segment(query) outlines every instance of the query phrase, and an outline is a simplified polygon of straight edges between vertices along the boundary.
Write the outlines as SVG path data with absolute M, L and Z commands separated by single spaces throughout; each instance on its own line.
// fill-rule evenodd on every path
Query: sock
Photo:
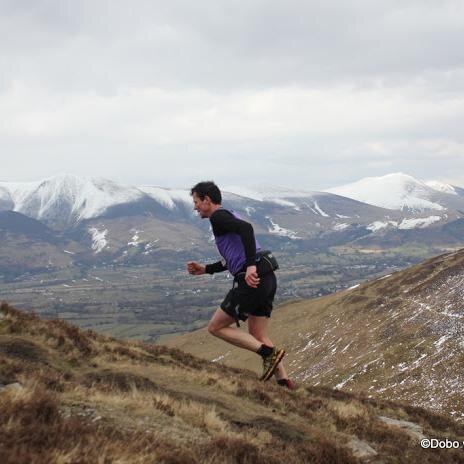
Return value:
M 274 348 L 272 347 L 266 346 L 263 343 L 257 352 L 261 357 L 266 357 L 272 354 Z
M 292 389 L 292 384 L 290 380 L 288 379 L 280 379 L 278 380 L 277 381 L 278 385 L 288 387 L 286 388 Z

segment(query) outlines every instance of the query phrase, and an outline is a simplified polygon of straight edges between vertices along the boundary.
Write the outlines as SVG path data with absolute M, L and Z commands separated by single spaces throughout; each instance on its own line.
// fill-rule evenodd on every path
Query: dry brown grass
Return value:
M 451 451 L 432 453 L 424 451 L 401 429 L 390 427 L 378 420 L 379 415 L 415 421 L 431 436 L 464 437 L 464 431 L 456 423 L 418 409 L 321 387 L 305 388 L 290 393 L 273 384 L 259 382 L 252 372 L 214 364 L 163 346 L 120 341 L 70 327 L 62 321 L 43 321 L 34 316 L 19 312 L 4 304 L 1 309 L 7 316 L 0 320 L 0 383 L 20 382 L 22 389 L 0 391 L 0 454 L 3 464 L 172 463 L 206 463 L 301 464 L 305 463 L 348 464 L 359 462 L 347 444 L 351 436 L 364 440 L 377 450 L 379 462 L 415 463 L 464 462 L 462 453 Z

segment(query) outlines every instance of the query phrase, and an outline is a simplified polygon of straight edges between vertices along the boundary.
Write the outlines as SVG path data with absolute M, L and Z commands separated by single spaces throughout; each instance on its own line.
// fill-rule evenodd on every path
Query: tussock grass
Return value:
M 335 401 L 329 404 L 330 409 L 335 412 L 336 415 L 343 420 L 363 419 L 367 420 L 369 416 L 369 412 L 367 408 L 361 404 L 356 401 L 351 402 L 347 403 L 339 401 Z
M 45 321 L 2 304 L 1 309 L 6 316 L 0 320 L 0 383 L 20 382 L 21 388 L 0 391 L 0 455 L 4 464 L 154 463 L 206 463 L 301 464 L 305 463 L 350 464 L 359 462 L 348 445 L 350 438 L 364 440 L 378 451 L 378 462 L 416 463 L 464 462 L 461 451 L 446 450 L 446 461 L 442 452 L 432 453 L 424 451 L 401 429 L 389 426 L 378 420 L 379 415 L 415 421 L 431 436 L 464 437 L 463 429 L 453 422 L 419 409 L 322 387 L 304 388 L 290 392 L 270 383 L 260 383 L 252 372 L 212 363 L 166 347 L 139 342 L 120 341 L 71 327 L 63 321 Z

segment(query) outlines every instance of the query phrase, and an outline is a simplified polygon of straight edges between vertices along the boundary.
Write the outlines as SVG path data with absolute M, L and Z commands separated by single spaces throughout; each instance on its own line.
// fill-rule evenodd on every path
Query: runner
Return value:
M 263 359 L 263 372 L 260 379 L 266 382 L 274 373 L 279 385 L 293 390 L 294 384 L 289 378 L 281 361 L 285 353 L 284 349 L 275 347 L 267 334 L 270 317 L 277 285 L 275 274 L 271 268 L 258 276 L 257 265 L 262 257 L 262 251 L 255 238 L 252 225 L 222 207 L 222 196 L 219 188 L 211 181 L 197 183 L 191 190 L 195 209 L 202 218 L 209 218 L 218 250 L 224 260 L 206 265 L 191 261 L 187 263 L 187 271 L 193 275 L 211 274 L 228 270 L 234 277 L 234 285 L 209 322 L 208 330 L 211 334 L 239 347 L 258 353 Z M 248 333 L 242 331 L 238 328 L 239 320 L 248 321 Z

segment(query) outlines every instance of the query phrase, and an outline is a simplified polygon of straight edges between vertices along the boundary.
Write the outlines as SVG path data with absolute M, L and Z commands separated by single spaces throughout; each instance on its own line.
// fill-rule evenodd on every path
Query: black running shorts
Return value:
M 249 287 L 246 283 L 243 275 L 240 276 L 232 289 L 228 293 L 220 306 L 222 310 L 235 319 L 237 314 L 240 320 L 245 321 L 250 315 L 255 316 L 270 317 L 273 307 L 273 302 L 277 287 L 276 275 L 272 272 L 261 277 L 259 286 L 256 288 Z

